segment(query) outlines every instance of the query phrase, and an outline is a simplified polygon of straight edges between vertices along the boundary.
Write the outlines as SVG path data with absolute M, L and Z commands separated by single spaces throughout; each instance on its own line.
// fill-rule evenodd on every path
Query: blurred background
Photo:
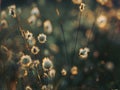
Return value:
M 1 0 L 1 8 L 0 12 L 1 16 L 0 21 L 1 21 L 0 26 L 0 47 L 1 45 L 0 52 L 0 90 L 119 90 L 120 88 L 120 0 L 60 0 Z M 49 75 L 49 71 L 44 70 L 45 66 L 43 64 L 43 57 L 48 57 L 52 62 L 55 71 Z M 29 55 L 32 59 L 32 63 L 27 67 L 23 67 L 20 63 L 21 57 L 25 55 Z M 25 38 L 23 33 L 25 33 L 25 37 L 28 30 L 33 35 L 34 39 L 28 40 Z M 37 46 L 41 51 L 35 55 L 31 50 L 32 46 Z M 44 40 L 45 37 L 38 39 L 39 34 L 41 34 L 44 33 L 46 37 L 47 41 L 45 43 L 41 43 L 40 40 Z M 36 68 L 33 68 L 35 59 L 40 62 Z M 47 68 L 51 65 L 49 62 L 45 64 Z M 10 10 L 15 10 L 14 15 L 10 13 Z M 11 9 L 10 5 L 16 5 Z M 44 26 L 47 21 L 47 27 Z

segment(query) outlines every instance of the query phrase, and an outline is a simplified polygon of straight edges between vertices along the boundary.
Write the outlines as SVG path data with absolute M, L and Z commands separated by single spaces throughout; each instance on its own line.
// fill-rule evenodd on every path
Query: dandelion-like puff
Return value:
M 38 37 L 38 41 L 42 44 L 46 42 L 48 40 L 46 38 L 48 37 L 46 35 L 42 33 L 43 34 L 39 34 Z
M 39 53 L 40 49 L 36 46 L 33 46 L 31 49 L 31 53 L 35 55 Z
M 105 15 L 101 15 L 97 18 L 96 22 L 97 26 L 102 29 L 106 27 L 105 26 L 107 25 L 107 17 Z
M 42 66 L 45 71 L 47 71 L 53 68 L 53 64 L 51 60 L 48 58 L 46 57 L 43 59 Z
M 33 38 L 33 34 L 31 32 L 27 31 L 25 33 L 25 37 L 27 40 L 31 40 Z
M 85 8 L 86 5 L 83 3 L 81 3 L 79 7 L 80 11 L 83 12 Z
M 78 73 L 78 68 L 75 66 L 74 65 L 71 69 L 71 74 L 73 75 L 77 75 Z
M 16 6 L 14 5 L 12 5 L 8 7 L 9 11 L 9 15 L 10 15 L 14 18 L 16 18 Z
M 32 62 L 32 60 L 30 56 L 28 55 L 23 55 L 20 60 L 20 64 L 25 67 L 29 67 Z
M 67 75 L 67 71 L 63 68 L 61 71 L 62 76 L 66 76 Z
M 90 52 L 89 48 L 80 48 L 79 53 L 80 58 L 85 59 L 88 57 L 88 52 Z
M 56 73 L 55 69 L 51 69 L 48 73 L 51 78 L 54 78 Z

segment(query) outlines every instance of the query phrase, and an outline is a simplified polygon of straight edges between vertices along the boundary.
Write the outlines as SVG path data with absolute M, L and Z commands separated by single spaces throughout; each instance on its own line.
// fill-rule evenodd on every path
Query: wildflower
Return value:
M 64 69 L 62 69 L 61 73 L 64 77 L 65 76 L 67 75 L 67 71 Z
M 47 70 L 51 70 L 53 68 L 53 64 L 51 60 L 50 59 L 45 57 L 43 60 L 42 65 L 43 69 L 46 71 Z
M 27 20 L 29 24 L 35 24 L 35 23 L 37 19 L 35 15 L 31 15 L 28 19 L 29 20 Z
M 40 12 L 38 8 L 39 7 L 33 7 L 31 11 L 31 15 L 34 15 L 38 17 L 39 15 L 40 17 Z
M 29 40 L 31 40 L 33 38 L 33 34 L 31 32 L 27 31 L 25 33 L 25 38 Z
M 29 67 L 29 66 L 32 62 L 32 60 L 30 56 L 28 55 L 23 55 L 20 60 L 21 65 L 25 67 Z
M 104 28 L 106 26 L 107 22 L 107 17 L 105 15 L 101 15 L 97 18 L 97 22 L 96 22 L 99 28 Z
M 83 12 L 85 8 L 85 4 L 83 3 L 81 3 L 79 7 L 80 11 Z
M 71 69 L 71 74 L 73 75 L 77 75 L 78 73 L 78 68 L 75 66 L 74 65 Z
M 79 56 L 84 59 L 88 57 L 88 52 L 90 51 L 89 48 L 83 48 L 85 49 L 81 48 L 80 48 L 79 52 Z
M 71 1 L 75 4 L 81 4 L 82 2 L 82 0 L 73 0 Z
M 20 78 L 24 77 L 28 75 L 28 73 L 26 69 L 27 68 L 21 67 L 20 67 L 18 71 L 19 75 L 17 76 Z
M 55 69 L 51 69 L 48 74 L 50 74 L 48 75 L 52 78 L 54 78 L 56 73 Z
M 16 6 L 14 5 L 12 5 L 8 7 L 9 11 L 9 14 L 14 18 L 16 18 Z
M 8 23 L 4 18 L 2 21 L 1 19 L 1 23 L 0 21 L 2 28 L 6 29 L 4 28 L 8 28 Z
M 44 31 L 48 34 L 52 33 L 52 25 L 50 20 L 46 20 L 43 24 L 44 28 Z
M 29 85 L 27 86 L 26 86 L 25 90 L 32 90 L 32 89 Z
M 48 40 L 46 40 L 47 36 L 46 35 L 42 33 L 43 34 L 39 34 L 38 36 L 38 40 L 40 43 L 44 43 Z
M 31 49 L 31 52 L 36 55 L 37 54 L 38 54 L 40 50 L 37 46 L 33 46 Z

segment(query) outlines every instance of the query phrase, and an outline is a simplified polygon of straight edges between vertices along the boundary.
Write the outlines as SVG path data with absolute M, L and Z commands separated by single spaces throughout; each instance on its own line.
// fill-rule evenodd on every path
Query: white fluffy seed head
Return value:
M 105 28 L 107 24 L 107 17 L 105 15 L 102 15 L 98 16 L 98 17 L 96 21 L 97 26 L 102 29 L 103 28 Z
M 16 6 L 14 5 L 12 5 L 8 7 L 9 12 L 9 16 L 10 15 L 14 18 L 16 18 Z
M 32 62 L 32 60 L 30 56 L 28 55 L 23 55 L 20 60 L 20 64 L 25 67 L 29 67 Z
M 55 69 L 51 69 L 48 74 L 50 74 L 48 75 L 52 78 L 54 78 L 56 73 Z
M 90 52 L 89 48 L 85 47 L 87 48 L 80 48 L 79 50 L 79 54 L 80 58 L 85 59 L 88 57 L 88 52 Z
M 42 44 L 46 42 L 47 40 L 47 36 L 46 35 L 42 33 L 43 34 L 39 34 L 37 38 L 38 38 L 38 41 Z
M 85 8 L 85 4 L 83 3 L 81 3 L 79 7 L 80 11 L 83 12 Z
M 63 68 L 61 71 L 62 76 L 66 76 L 67 75 L 67 71 Z
M 36 46 L 33 46 L 31 49 L 31 53 L 35 55 L 39 53 L 40 49 Z
M 33 34 L 27 30 L 25 33 L 25 39 L 30 40 L 33 38 Z
M 53 68 L 53 64 L 51 60 L 47 57 L 46 57 L 43 59 L 42 66 L 45 72 L 46 71 L 51 70 Z

